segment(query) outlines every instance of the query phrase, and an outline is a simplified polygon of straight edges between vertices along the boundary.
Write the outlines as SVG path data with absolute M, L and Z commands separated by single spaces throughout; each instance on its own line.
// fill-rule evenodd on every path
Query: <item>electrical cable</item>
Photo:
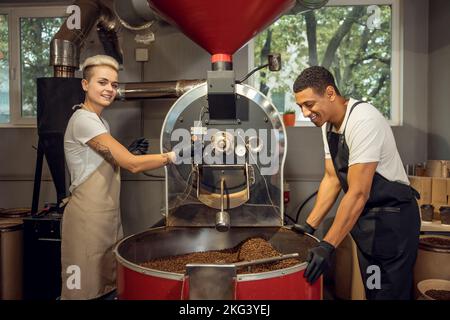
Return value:
M 299 220 L 300 213 L 304 206 L 316 195 L 317 195 L 318 191 L 317 189 L 316 191 L 303 201 L 298 210 L 297 211 L 295 222 L 296 223 L 298 223 L 298 218 Z
M 293 219 L 295 218 L 293 218 L 287 214 L 286 215 L 285 213 L 284 218 L 288 218 L 289 220 L 295 224 L 297 222 Z M 286 220 L 288 219 L 285 219 L 286 223 L 287 221 Z
M 261 174 L 261 171 L 255 158 L 254 158 L 252 153 L 249 148 L 245 142 L 245 140 L 238 132 L 238 137 L 240 137 L 246 148 L 248 153 L 252 158 L 255 163 L 255 165 L 257 168 L 259 173 L 263 179 L 264 183 L 265 183 L 266 191 L 267 194 L 270 202 L 276 214 L 280 213 L 275 209 L 280 207 L 275 206 L 272 200 L 268 186 L 267 182 L 264 176 L 264 175 Z
M 190 181 L 192 175 L 195 170 L 194 171 L 193 166 L 190 173 L 188 176 L 186 183 L 186 187 L 182 193 L 181 194 L 182 196 L 186 196 L 182 199 L 181 200 L 179 195 L 177 195 L 177 199 L 174 201 L 177 201 L 176 205 L 173 206 L 168 209 L 171 210 L 177 207 L 186 200 L 189 196 L 192 190 L 193 185 L 193 181 Z
M 245 76 L 241 79 L 240 80 L 236 80 L 236 83 L 240 84 L 246 80 L 257 71 L 258 71 L 264 68 L 269 66 L 269 63 L 268 63 L 266 64 L 265 64 L 255 68 Z
M 186 180 L 186 187 L 182 193 L 180 198 L 180 193 L 178 193 L 176 198 L 175 200 L 176 204 L 167 210 L 171 210 L 178 207 L 181 203 L 185 202 L 186 200 L 189 196 L 192 190 L 193 186 L 193 181 L 190 181 L 191 177 L 194 172 L 195 171 L 193 165 L 187 179 Z M 204 106 L 200 109 L 199 116 L 199 121 L 202 125 L 202 119 L 204 114 L 203 111 L 208 108 Z M 162 207 L 162 212 L 166 211 L 166 209 Z M 186 203 L 189 204 L 197 204 L 195 203 Z
M 163 179 L 166 177 L 164 176 L 155 175 L 147 173 L 145 171 L 140 173 L 144 174 L 143 175 L 154 178 Z

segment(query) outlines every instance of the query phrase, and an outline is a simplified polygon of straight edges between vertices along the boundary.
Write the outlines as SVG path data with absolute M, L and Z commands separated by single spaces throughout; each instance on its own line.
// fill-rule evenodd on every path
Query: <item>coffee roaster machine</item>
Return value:
M 303 278 L 306 262 L 288 268 L 262 273 L 236 274 L 234 266 L 220 264 L 212 265 L 188 265 L 186 274 L 166 272 L 142 267 L 143 263 L 152 259 L 196 252 L 230 248 L 251 237 L 261 237 L 267 240 L 282 254 L 296 252 L 303 236 L 287 231 L 283 224 L 283 171 L 287 148 L 286 131 L 281 118 L 273 104 L 258 90 L 236 79 L 232 61 L 232 54 L 261 30 L 295 5 L 295 1 L 287 0 L 208 1 L 152 0 L 148 4 L 163 19 L 173 24 L 210 53 L 212 70 L 207 71 L 207 80 L 186 92 L 173 104 L 164 121 L 161 134 L 161 152 L 175 150 L 179 163 L 167 166 L 165 178 L 165 203 L 166 227 L 152 229 L 123 239 L 115 249 L 118 265 L 118 295 L 120 299 L 322 299 L 322 284 L 320 280 L 311 286 Z M 272 55 L 268 64 L 273 71 L 282 63 L 277 55 Z

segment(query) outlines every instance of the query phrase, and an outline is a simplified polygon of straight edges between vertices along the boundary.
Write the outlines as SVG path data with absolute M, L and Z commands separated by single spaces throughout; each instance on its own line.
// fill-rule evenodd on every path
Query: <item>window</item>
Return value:
M 9 123 L 10 119 L 9 100 L 9 58 L 8 27 L 8 15 L 4 14 L 0 14 L 0 124 Z
M 53 36 L 59 29 L 63 22 L 62 18 L 20 18 L 20 42 L 21 64 L 21 95 L 22 117 L 36 117 L 36 106 L 37 102 L 36 95 L 36 78 L 41 77 L 47 77 L 52 76 L 53 69 L 49 64 L 49 58 L 50 54 L 49 47 L 50 42 Z
M 65 18 L 66 7 L 48 7 L 42 8 L 19 7 L 4 9 L 0 8 L 0 116 L 0 126 L 4 127 L 15 126 L 36 126 L 36 110 L 37 106 L 36 87 L 36 78 L 43 77 L 49 77 L 53 75 L 53 70 L 49 63 L 49 49 L 51 39 L 59 29 Z
M 320 9 L 300 14 L 283 16 L 255 38 L 253 42 L 254 49 L 252 53 L 254 65 L 265 64 L 267 53 L 272 52 L 282 53 L 282 70 L 278 72 L 259 72 L 254 77 L 254 86 L 268 96 L 280 112 L 290 108 L 296 109 L 298 126 L 308 126 L 313 124 L 304 118 L 300 109 L 296 106 L 291 87 L 301 70 L 314 65 L 322 65 L 331 71 L 335 77 L 337 85 L 343 96 L 370 101 L 394 125 L 399 125 L 401 121 L 400 47 L 399 0 L 330 0 L 326 6 Z

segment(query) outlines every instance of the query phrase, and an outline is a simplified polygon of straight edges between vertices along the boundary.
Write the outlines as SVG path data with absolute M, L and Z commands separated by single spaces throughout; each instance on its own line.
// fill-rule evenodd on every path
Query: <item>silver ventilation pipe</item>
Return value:
M 54 77 L 73 77 L 75 72 L 79 67 L 80 47 L 100 15 L 101 7 L 99 1 L 85 0 L 78 0 L 73 3 L 80 8 L 81 17 L 80 18 L 80 29 L 69 29 L 67 18 L 53 38 L 50 44 L 50 63 L 54 68 Z
M 199 85 L 203 84 L 206 80 L 179 80 L 177 81 L 146 82 L 130 83 L 120 83 L 116 99 L 119 100 L 152 99 L 165 98 L 178 98 L 191 89 Z
M 53 38 L 50 44 L 50 63 L 54 68 L 54 77 L 74 77 L 75 70 L 78 70 L 80 62 L 80 49 L 88 35 L 94 25 L 98 25 L 104 30 L 112 32 L 117 32 L 119 24 L 116 19 L 113 9 L 111 9 L 113 5 L 112 0 L 77 0 L 72 4 L 79 7 L 81 16 L 79 28 L 68 28 L 68 17 Z
M 328 3 L 329 0 L 296 0 L 296 3 L 292 9 L 285 14 L 297 14 L 309 11 L 318 9 L 324 6 Z
M 154 22 L 161 22 L 161 19 L 150 7 L 147 0 L 114 0 L 114 11 L 120 23 L 123 27 L 132 31 L 139 31 L 147 29 L 152 26 Z

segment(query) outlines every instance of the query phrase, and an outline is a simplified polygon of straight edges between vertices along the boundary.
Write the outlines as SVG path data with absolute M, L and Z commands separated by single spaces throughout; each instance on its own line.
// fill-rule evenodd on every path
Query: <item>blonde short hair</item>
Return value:
M 80 67 L 83 73 L 83 79 L 89 80 L 92 75 L 92 68 L 96 66 L 108 66 L 112 68 L 117 72 L 119 71 L 119 65 L 117 61 L 113 58 L 111 56 L 105 55 L 96 55 L 94 56 L 88 57 L 82 64 Z

